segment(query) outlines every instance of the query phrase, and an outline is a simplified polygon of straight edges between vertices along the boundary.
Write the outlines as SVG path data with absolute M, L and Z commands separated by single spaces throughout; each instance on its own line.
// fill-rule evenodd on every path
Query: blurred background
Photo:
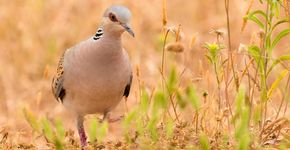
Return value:
M 164 34 L 162 24 L 162 0 L 139 1 L 127 0 L 68 0 L 64 1 L 54 0 L 0 0 L 0 128 L 6 128 L 15 138 L 11 140 L 22 142 L 31 140 L 32 131 L 24 118 L 22 111 L 25 107 L 40 116 L 46 116 L 51 119 L 57 117 L 62 119 L 67 127 L 75 131 L 74 119 L 66 109 L 54 99 L 51 90 L 51 81 L 56 69 L 59 57 L 66 49 L 95 34 L 104 11 L 108 7 L 113 4 L 121 4 L 126 6 L 132 11 L 132 26 L 136 35 L 135 39 L 124 33 L 123 38 L 124 46 L 130 56 L 135 75 L 131 92 L 128 102 L 129 108 L 138 102 L 138 96 L 137 79 L 145 83 L 149 88 L 158 86 L 156 79 L 160 80 L 160 73 L 163 38 Z M 205 42 L 214 42 L 217 37 L 209 32 L 215 29 L 226 31 L 226 17 L 223 1 L 211 0 L 196 1 L 192 0 L 168 0 L 167 6 L 168 16 L 168 26 L 177 27 L 181 24 L 181 41 L 185 48 L 183 53 L 169 54 L 171 59 L 175 60 L 173 64 L 177 66 L 178 70 L 188 69 L 184 76 L 184 82 L 194 81 L 198 91 L 206 91 L 210 93 L 216 89 L 215 80 L 212 69 L 205 57 L 206 50 L 202 47 Z M 250 1 L 242 0 L 230 0 L 230 18 L 233 50 L 237 51 L 241 44 L 250 44 L 252 33 L 260 31 L 253 23 L 248 23 L 245 30 L 241 32 L 243 17 L 246 12 Z M 289 41 L 283 40 L 279 51 L 275 51 L 274 55 L 289 52 Z M 123 100 L 112 115 L 121 115 L 126 113 Z M 118 132 L 115 122 L 110 129 L 110 138 L 116 138 Z M 137 67 L 141 76 L 137 78 L 136 73 Z M 227 44 L 226 35 L 221 42 Z M 255 2 L 253 7 L 261 7 Z

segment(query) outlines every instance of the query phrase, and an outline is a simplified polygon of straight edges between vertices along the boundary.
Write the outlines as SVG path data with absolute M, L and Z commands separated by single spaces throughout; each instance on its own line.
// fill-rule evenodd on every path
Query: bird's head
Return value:
M 134 33 L 130 25 L 131 13 L 129 9 L 123 6 L 115 5 L 117 6 L 112 6 L 108 8 L 105 12 L 103 16 L 103 20 L 102 25 L 105 30 L 114 34 L 120 35 L 125 31 L 127 31 L 130 35 L 134 37 Z

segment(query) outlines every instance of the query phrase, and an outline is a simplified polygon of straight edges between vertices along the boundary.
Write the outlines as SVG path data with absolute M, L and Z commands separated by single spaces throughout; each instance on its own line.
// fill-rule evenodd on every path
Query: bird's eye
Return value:
M 112 22 L 117 22 L 118 21 L 116 17 L 112 12 L 111 14 L 110 12 L 109 17 Z

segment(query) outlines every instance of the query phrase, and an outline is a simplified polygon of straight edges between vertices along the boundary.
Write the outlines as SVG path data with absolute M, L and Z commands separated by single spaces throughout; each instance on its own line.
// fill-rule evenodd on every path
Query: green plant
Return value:
M 246 150 L 250 147 L 249 146 L 251 139 L 250 140 L 249 123 L 250 120 L 249 115 L 249 107 L 246 103 L 245 92 L 245 90 L 241 85 L 235 100 L 236 106 L 236 111 L 233 120 L 237 126 L 236 128 L 235 135 L 236 140 L 238 144 L 238 146 L 237 146 L 239 150 Z
M 251 57 L 254 58 L 257 69 L 255 76 L 255 80 L 259 75 L 260 81 L 261 93 L 259 107 L 261 112 L 255 112 L 259 113 L 260 117 L 257 117 L 259 115 L 254 115 L 259 119 L 261 129 L 266 119 L 267 109 L 267 104 L 274 90 L 278 88 L 278 86 L 286 75 L 288 74 L 289 70 L 285 70 L 281 71 L 273 83 L 269 87 L 267 83 L 271 74 L 275 75 L 278 73 L 273 73 L 274 68 L 276 68 L 277 64 L 283 64 L 282 61 L 289 61 L 290 59 L 289 55 L 279 56 L 277 59 L 273 58 L 273 52 L 277 47 L 281 40 L 285 37 L 290 34 L 290 28 L 282 29 L 278 27 L 281 25 L 289 22 L 289 18 L 281 17 L 280 12 L 281 6 L 283 5 L 281 1 L 273 0 L 260 0 L 260 3 L 267 8 L 264 10 L 257 10 L 251 11 L 246 15 L 244 19 L 252 21 L 257 24 L 261 31 L 259 35 L 260 41 L 260 45 L 248 45 L 248 52 Z M 254 90 L 251 95 L 251 100 L 253 97 Z
M 61 121 L 59 119 L 55 120 L 55 129 L 51 124 L 46 118 L 42 118 L 41 120 L 41 124 L 43 132 L 44 135 L 47 140 L 55 146 L 55 149 L 59 150 L 63 150 L 65 145 L 64 138 L 65 140 L 65 133 L 64 128 Z
M 222 63 L 223 65 L 221 58 L 219 56 L 221 50 L 224 49 L 224 46 L 223 46 L 217 41 L 218 43 L 219 44 L 213 43 L 207 43 L 203 46 L 208 50 L 208 54 L 206 56 L 209 61 L 213 66 L 217 83 L 218 88 L 219 92 L 218 105 L 219 111 L 221 108 L 221 93 L 220 95 L 221 89 L 221 76 L 220 78 Z M 217 39 L 218 40 L 220 35 L 218 33 L 217 35 Z
M 53 124 L 48 120 L 44 117 L 41 119 L 40 119 L 31 111 L 26 108 L 23 108 L 23 113 L 26 120 L 34 131 L 36 132 L 34 133 L 42 134 L 48 142 L 53 144 L 55 148 L 55 149 L 60 150 L 65 149 L 65 130 L 63 126 L 62 121 L 59 119 L 55 119 Z

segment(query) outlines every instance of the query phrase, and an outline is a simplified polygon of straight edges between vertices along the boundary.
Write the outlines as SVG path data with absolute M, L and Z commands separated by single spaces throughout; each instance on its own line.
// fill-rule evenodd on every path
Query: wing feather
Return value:
M 131 73 L 129 83 L 127 84 L 124 91 L 124 95 L 122 96 L 125 96 L 127 98 L 129 96 L 132 82 L 133 75 Z
M 52 90 L 53 94 L 57 101 L 59 101 L 63 102 L 63 99 L 66 93 L 64 87 L 63 89 L 63 85 L 64 77 L 63 79 L 64 69 L 63 65 L 64 61 L 64 56 L 65 52 L 61 57 L 58 64 L 57 71 L 56 75 L 53 77 L 52 84 Z

